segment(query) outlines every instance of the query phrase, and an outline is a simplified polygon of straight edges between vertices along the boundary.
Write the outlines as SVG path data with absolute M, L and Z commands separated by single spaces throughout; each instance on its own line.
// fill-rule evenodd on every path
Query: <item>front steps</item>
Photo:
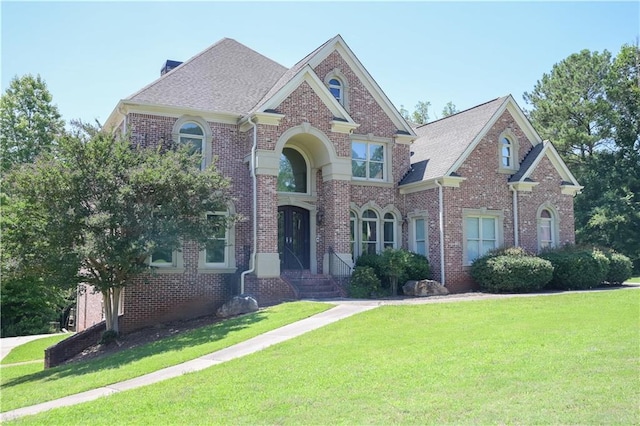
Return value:
M 317 275 L 311 274 L 308 270 L 300 271 L 292 270 L 294 271 L 283 271 L 281 277 L 296 289 L 299 299 L 327 299 L 343 297 L 344 295 L 340 288 L 330 276 L 322 275 Z

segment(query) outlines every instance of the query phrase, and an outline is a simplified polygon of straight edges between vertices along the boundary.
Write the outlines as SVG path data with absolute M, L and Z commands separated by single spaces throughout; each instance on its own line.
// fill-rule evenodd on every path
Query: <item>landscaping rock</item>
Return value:
M 216 311 L 216 316 L 224 318 L 246 313 L 254 312 L 258 310 L 258 303 L 253 297 L 244 295 L 234 296 L 231 300 L 227 302 Z
M 407 281 L 403 287 L 403 291 L 405 295 L 410 296 L 421 297 L 437 295 L 448 295 L 449 293 L 448 289 L 438 282 L 433 280 L 421 280 L 419 281 Z

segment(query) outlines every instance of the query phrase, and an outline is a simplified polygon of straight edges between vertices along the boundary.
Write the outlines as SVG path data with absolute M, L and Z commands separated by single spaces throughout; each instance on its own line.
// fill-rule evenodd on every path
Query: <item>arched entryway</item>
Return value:
M 305 270 L 310 268 L 310 217 L 309 210 L 300 207 L 289 205 L 278 206 L 278 249 L 280 257 L 280 267 L 282 271 L 287 270 Z

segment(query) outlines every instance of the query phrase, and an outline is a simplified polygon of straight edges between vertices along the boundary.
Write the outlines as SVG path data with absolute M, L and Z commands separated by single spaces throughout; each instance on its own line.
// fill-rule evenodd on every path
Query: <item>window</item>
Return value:
M 557 246 L 557 226 L 554 212 L 549 208 L 543 207 L 538 214 L 538 247 L 540 250 Z
M 352 256 L 352 261 L 355 262 L 357 255 L 356 251 L 355 251 L 357 246 L 356 241 L 356 230 L 357 218 L 355 213 L 352 210 L 350 213 L 350 248 Z
M 509 138 L 503 136 L 501 143 L 502 143 L 501 150 L 501 164 L 503 168 L 513 168 L 512 162 L 512 151 L 513 147 L 511 142 Z
M 426 227 L 427 223 L 424 218 L 418 218 L 413 221 L 414 228 L 413 230 L 414 232 L 413 251 L 418 254 L 425 256 L 427 256 L 427 231 Z
M 354 178 L 372 180 L 377 180 L 381 181 L 385 179 L 385 149 L 383 144 L 368 142 L 354 142 L 352 144 L 352 174 Z
M 512 174 L 519 169 L 518 159 L 519 145 L 518 140 L 511 130 L 512 129 L 507 129 L 501 133 L 498 139 L 498 173 Z
M 377 253 L 378 249 L 377 239 L 378 237 L 378 215 L 372 210 L 366 210 L 362 216 L 362 231 L 361 236 L 362 240 L 362 254 L 366 253 L 373 254 Z
M 284 148 L 280 158 L 280 166 L 277 184 L 277 191 L 282 192 L 307 193 L 307 165 L 305 160 L 301 153 L 292 148 Z
M 179 140 L 180 144 L 186 144 L 191 146 L 191 152 L 196 153 L 202 156 L 201 169 L 205 168 L 204 143 L 204 133 L 202 128 L 197 124 L 193 122 L 187 122 L 180 127 L 179 134 Z
M 463 234 L 463 264 L 470 265 L 474 260 L 490 251 L 498 248 L 502 245 L 503 239 L 503 212 L 498 210 L 488 210 L 483 208 L 478 210 L 464 209 Z
M 152 253 L 150 261 L 150 265 L 156 267 L 162 268 L 173 267 L 175 266 L 174 252 L 170 249 L 164 248 L 158 248 Z
M 228 262 L 228 229 L 223 222 L 221 225 L 211 237 L 209 241 L 206 245 L 204 257 L 204 263 L 206 267 L 226 266 Z M 226 218 L 227 214 L 224 212 L 217 212 L 206 216 L 210 220 L 218 220 Z
M 395 216 L 391 213 L 387 213 L 384 215 L 383 230 L 383 249 L 390 248 L 396 248 L 395 235 L 395 229 L 396 223 Z
M 339 79 L 333 78 L 329 80 L 329 89 L 331 93 L 336 99 L 339 103 L 343 104 L 343 86 Z

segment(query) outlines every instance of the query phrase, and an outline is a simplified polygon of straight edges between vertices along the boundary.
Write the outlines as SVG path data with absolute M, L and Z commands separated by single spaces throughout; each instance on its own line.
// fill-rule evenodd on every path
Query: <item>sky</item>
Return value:
M 460 111 L 510 93 L 522 108 L 528 108 L 522 97 L 558 62 L 584 49 L 601 52 L 606 49 L 615 55 L 623 44 L 635 44 L 640 32 L 640 2 L 484 2 L 382 2 L 351 1 L 347 2 L 269 2 L 150 2 L 146 1 L 78 2 L 14 2 L 2 0 L 0 4 L 1 24 L 1 88 L 4 93 L 13 77 L 40 73 L 65 120 L 80 119 L 86 122 L 105 122 L 117 103 L 158 78 L 166 59 L 185 61 L 225 37 L 232 38 L 289 68 L 330 38 L 339 33 L 395 106 L 412 110 L 418 101 L 431 102 L 431 119 L 439 118 L 446 102 L 452 101 Z

